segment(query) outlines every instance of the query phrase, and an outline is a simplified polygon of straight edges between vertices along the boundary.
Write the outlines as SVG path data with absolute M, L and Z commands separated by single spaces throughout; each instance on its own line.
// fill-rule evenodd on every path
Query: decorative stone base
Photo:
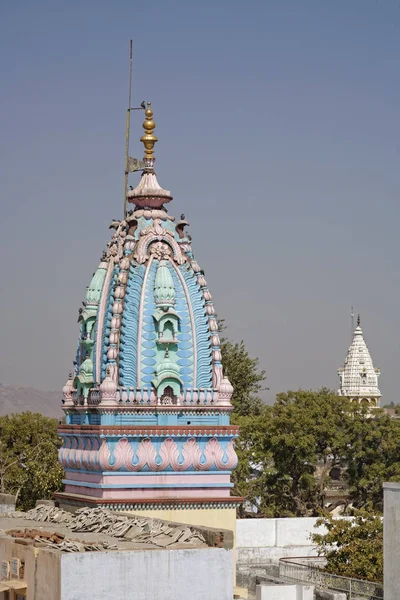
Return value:
M 235 510 L 243 503 L 243 498 L 237 497 L 195 499 L 191 498 L 157 498 L 141 499 L 139 502 L 131 499 L 108 499 L 64 492 L 56 492 L 53 496 L 62 509 L 73 511 L 84 506 L 107 508 L 108 510 L 128 512 L 155 511 L 169 511 L 223 509 Z M 157 518 L 170 519 L 164 515 Z

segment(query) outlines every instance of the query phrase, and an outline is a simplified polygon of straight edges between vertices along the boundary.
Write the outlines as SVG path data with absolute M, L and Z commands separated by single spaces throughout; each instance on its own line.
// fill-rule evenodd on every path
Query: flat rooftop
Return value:
M 22 544 L 51 549 L 58 552 L 116 551 L 127 550 L 154 550 L 178 548 L 200 548 L 209 546 L 201 532 L 197 528 L 135 515 L 125 515 L 99 508 L 81 508 L 74 514 L 53 506 L 41 505 L 25 513 L 17 511 L 0 515 L 0 539 L 6 537 Z

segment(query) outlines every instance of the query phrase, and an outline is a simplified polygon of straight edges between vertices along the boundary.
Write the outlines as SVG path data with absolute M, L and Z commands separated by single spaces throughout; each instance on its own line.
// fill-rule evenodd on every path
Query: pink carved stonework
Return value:
M 105 471 L 106 471 L 110 470 L 110 466 L 109 462 L 111 454 L 107 443 L 103 438 L 101 446 L 98 453 L 98 463 L 101 469 Z
M 122 467 L 129 471 L 133 471 L 134 467 L 132 463 L 133 457 L 133 452 L 131 446 L 126 438 L 119 439 L 119 441 L 115 449 L 114 454 L 115 462 L 113 466 L 112 465 L 112 470 L 118 470 Z
M 141 441 L 137 450 L 137 461 L 134 465 L 134 453 L 128 439 L 122 437 L 118 442 L 112 455 L 106 440 L 102 441 L 100 448 L 97 440 L 81 437 L 78 442 L 74 437 L 71 442 L 71 449 L 65 448 L 60 450 L 60 460 L 65 468 L 93 470 L 99 468 L 103 471 L 121 471 L 136 472 L 141 471 L 147 467 L 152 471 L 156 472 L 171 469 L 177 472 L 182 472 L 191 469 L 195 471 L 207 471 L 213 468 L 224 470 L 229 470 L 235 467 L 237 463 L 237 457 L 234 447 L 233 441 L 229 442 L 225 452 L 217 439 L 213 438 L 207 442 L 203 454 L 195 438 L 188 439 L 183 445 L 181 456 L 177 445 L 173 438 L 168 438 L 162 443 L 157 457 L 157 451 L 151 439 L 146 438 Z
M 219 387 L 219 397 L 218 404 L 221 405 L 225 405 L 230 406 L 231 404 L 231 400 L 233 393 L 233 387 L 227 377 L 224 377 Z

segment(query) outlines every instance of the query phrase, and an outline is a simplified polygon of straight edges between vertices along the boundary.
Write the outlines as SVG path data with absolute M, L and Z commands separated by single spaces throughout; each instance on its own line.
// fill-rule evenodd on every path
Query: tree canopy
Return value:
M 367 508 L 378 512 L 383 510 L 382 482 L 400 480 L 400 419 L 394 419 L 379 409 L 369 413 L 367 408 L 338 395 L 329 389 L 291 391 L 279 393 L 273 406 L 263 404 L 259 396 L 265 381 L 265 371 L 259 369 L 259 359 L 251 358 L 243 342 L 233 343 L 223 339 L 222 350 L 224 369 L 234 388 L 232 422 L 240 426 L 240 436 L 236 445 L 239 463 L 233 474 L 234 492 L 246 498 L 247 504 L 240 510 L 241 516 L 246 516 L 246 505 L 256 507 L 257 516 L 273 517 L 318 515 L 326 502 L 327 489 L 332 482 L 331 475 L 335 467 L 340 469 L 342 482 L 349 490 L 348 504 L 356 508 Z
M 383 522 L 380 517 L 365 511 L 358 511 L 352 520 L 340 519 L 333 519 L 331 515 L 326 515 L 318 519 L 316 526 L 324 526 L 327 533 L 319 534 L 313 534 L 312 540 L 317 546 L 319 554 L 325 556 L 327 561 L 325 570 L 333 574 L 377 582 L 383 582 Z
M 263 384 L 267 378 L 264 370 L 260 371 L 258 358 L 251 358 L 242 340 L 240 343 L 233 343 L 226 339 L 222 339 L 221 344 L 221 351 L 224 370 L 224 374 L 228 377 L 234 389 L 234 393 L 232 399 L 232 403 L 234 407 L 234 416 L 238 417 L 261 414 L 263 405 L 259 395 L 260 391 L 264 389 Z
M 17 506 L 24 510 L 34 507 L 37 499 L 51 498 L 53 492 L 62 488 L 63 470 L 58 460 L 58 449 L 61 445 L 61 441 L 57 434 L 57 420 L 28 412 L 0 417 L 0 491 L 15 494 L 17 498 Z

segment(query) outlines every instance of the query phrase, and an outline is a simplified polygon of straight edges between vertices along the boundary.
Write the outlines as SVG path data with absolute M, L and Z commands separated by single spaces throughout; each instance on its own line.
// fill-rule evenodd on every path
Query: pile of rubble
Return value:
M 77 533 L 94 533 L 103 534 L 127 541 L 150 544 L 160 547 L 166 547 L 176 544 L 180 544 L 193 546 L 206 545 L 204 537 L 192 527 L 186 526 L 178 526 L 160 521 L 156 519 L 119 515 L 101 508 L 81 508 L 74 513 L 70 513 L 54 506 L 40 505 L 27 512 L 13 512 L 3 516 L 62 525 Z M 65 538 L 61 538 L 60 534 L 56 534 L 60 539 L 51 539 L 51 536 L 45 539 L 40 539 L 40 542 L 57 547 L 67 542 Z M 68 551 L 82 551 L 93 544 L 73 542 L 80 546 L 85 546 L 81 549 Z M 100 548 L 90 548 L 90 550 L 105 549 L 104 545 Z M 107 549 L 112 547 L 107 545 Z
M 51 533 L 36 529 L 30 529 L 26 528 L 23 530 L 11 530 L 7 532 L 7 534 L 19 540 L 26 540 L 33 543 L 37 546 L 45 546 L 55 548 L 67 552 L 101 551 L 111 549 L 117 549 L 117 545 L 111 545 L 106 542 L 93 543 L 83 542 L 67 539 L 62 533 Z

